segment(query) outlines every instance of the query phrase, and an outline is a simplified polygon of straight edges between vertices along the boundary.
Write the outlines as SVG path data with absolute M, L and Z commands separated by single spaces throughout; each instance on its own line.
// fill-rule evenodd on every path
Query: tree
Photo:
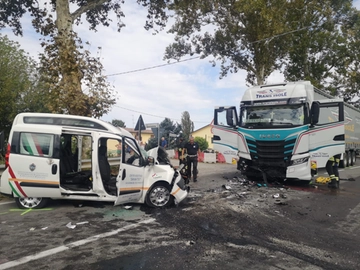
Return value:
M 230 0 L 208 0 L 204 1 L 180 1 L 172 6 L 176 15 L 176 22 L 169 32 L 176 34 L 175 42 L 166 48 L 165 59 L 179 59 L 183 56 L 197 54 L 202 58 L 213 56 L 212 64 L 221 61 L 221 69 L 220 78 L 242 69 L 247 71 L 246 81 L 251 85 L 264 83 L 269 75 L 281 66 L 279 60 L 285 56 L 287 51 L 287 37 L 273 38 L 291 30 L 295 30 L 288 21 L 287 11 L 291 6 L 292 1 L 282 0 L 269 1 L 265 0 L 254 1 L 240 0 L 236 1 Z
M 47 98 L 46 92 L 44 95 L 44 89 L 41 85 L 40 79 L 37 75 L 36 65 L 33 59 L 30 58 L 25 51 L 21 50 L 19 44 L 8 39 L 8 37 L 0 35 L 0 131 L 5 130 L 5 137 L 7 137 L 9 133 L 13 119 L 20 112 L 30 111 L 47 112 L 46 106 Z
M 120 127 L 125 128 L 126 126 L 124 121 L 117 119 L 113 119 L 111 123 L 112 125 L 116 127 Z
M 184 111 L 182 114 L 181 119 L 181 123 L 183 134 L 183 136 L 186 142 L 189 139 L 190 135 L 194 130 L 194 123 L 191 121 L 189 112 L 188 111 Z
M 292 25 L 302 30 L 295 33 L 291 36 L 288 56 L 285 62 L 284 74 L 286 79 L 291 81 L 304 80 L 310 80 L 316 87 L 328 89 L 333 94 L 337 95 L 338 87 L 334 84 L 339 78 L 341 72 L 349 63 L 349 59 L 356 55 L 355 51 L 349 50 L 349 39 L 347 30 L 349 22 L 349 17 L 353 16 L 355 10 L 351 8 L 351 1 L 347 0 L 334 1 L 330 0 L 322 1 L 309 1 L 297 0 L 292 2 L 294 7 L 288 14 L 293 18 Z
M 204 151 L 204 150 L 208 149 L 209 145 L 205 138 L 200 137 L 196 137 L 195 136 L 194 141 L 198 143 L 200 150 L 200 151 Z
M 45 48 L 45 52 L 42 57 L 43 70 L 45 74 L 45 80 L 57 105 L 51 107 L 51 111 L 99 117 L 109 109 L 115 102 L 108 84 L 104 83 L 104 78 L 101 74 L 102 67 L 98 59 L 89 57 L 88 52 L 80 52 L 81 46 L 81 41 L 73 30 L 73 26 L 82 23 L 82 15 L 89 24 L 90 30 L 96 31 L 98 25 L 109 26 L 111 22 L 109 13 L 114 12 L 116 16 L 118 32 L 126 25 L 120 19 L 125 16 L 121 8 L 124 0 L 50 0 L 46 3 L 30 0 L 23 0 L 19 1 L 0 1 L 0 28 L 10 26 L 16 35 L 22 35 L 22 26 L 19 19 L 27 12 L 33 17 L 32 24 L 36 31 L 42 34 L 45 38 L 42 44 Z M 168 17 L 166 14 L 167 0 L 137 0 L 137 3 L 149 9 L 145 28 L 150 29 L 155 26 L 164 27 Z M 84 83 L 87 88 L 83 89 Z M 70 8 L 75 8 L 72 12 Z M 56 18 L 52 17 L 55 13 Z

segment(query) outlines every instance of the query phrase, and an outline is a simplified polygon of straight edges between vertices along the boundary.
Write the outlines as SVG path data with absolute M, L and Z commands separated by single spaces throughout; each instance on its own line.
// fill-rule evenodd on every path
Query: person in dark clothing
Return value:
M 326 164 L 326 168 L 327 172 L 328 173 L 330 178 L 330 182 L 328 183 L 328 187 L 331 188 L 338 189 L 339 187 L 339 175 L 338 168 L 341 156 L 341 154 L 337 154 L 329 159 Z
M 197 176 L 198 172 L 197 168 L 198 160 L 198 155 L 200 154 L 200 150 L 199 146 L 197 142 L 195 142 L 193 137 L 190 137 L 189 142 L 186 143 L 182 151 L 182 157 L 184 154 L 186 149 L 187 155 L 187 160 L 188 174 L 189 180 L 191 177 L 191 167 L 193 167 L 192 169 L 193 177 L 193 181 L 196 182 L 197 180 Z

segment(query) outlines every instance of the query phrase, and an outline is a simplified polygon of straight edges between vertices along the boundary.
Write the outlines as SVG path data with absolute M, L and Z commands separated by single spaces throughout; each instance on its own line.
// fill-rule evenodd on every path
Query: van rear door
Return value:
M 13 126 L 8 172 L 9 172 L 9 184 L 15 197 L 60 197 L 60 190 L 59 186 L 60 182 L 59 171 L 60 141 L 61 128 L 56 126 L 42 126 L 41 129 L 37 128 L 35 132 L 34 125 L 24 124 Z

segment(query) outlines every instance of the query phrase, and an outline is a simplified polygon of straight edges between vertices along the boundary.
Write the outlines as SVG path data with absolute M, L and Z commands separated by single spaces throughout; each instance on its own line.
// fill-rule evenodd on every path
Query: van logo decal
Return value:
M 30 171 L 34 171 L 36 169 L 36 165 L 33 163 L 29 165 L 29 167 Z

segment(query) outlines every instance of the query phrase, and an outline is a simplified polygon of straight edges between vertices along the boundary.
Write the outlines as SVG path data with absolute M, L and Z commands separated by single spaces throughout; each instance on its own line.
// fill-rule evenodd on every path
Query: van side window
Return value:
M 53 157 L 54 137 L 55 136 L 51 134 L 29 133 L 20 133 L 20 154 L 22 154 L 36 156 Z

